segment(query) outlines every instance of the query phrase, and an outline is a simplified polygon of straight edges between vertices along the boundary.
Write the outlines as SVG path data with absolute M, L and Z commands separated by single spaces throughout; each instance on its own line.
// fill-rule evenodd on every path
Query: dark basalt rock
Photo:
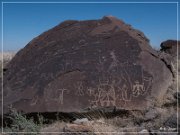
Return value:
M 149 40 L 145 37 L 143 33 L 135 29 L 114 17 L 108 16 L 99 20 L 79 21 L 66 21 L 42 34 L 34 39 L 21 50 L 17 54 L 7 66 L 3 84 L 4 92 L 4 113 L 8 113 L 8 106 L 10 106 L 26 113 L 35 112 L 80 112 L 88 108 L 110 107 L 115 106 L 116 108 L 130 110 L 141 110 L 153 105 L 153 100 L 160 101 L 166 91 L 165 91 L 170 84 L 172 79 L 172 74 L 165 64 L 159 57 L 156 51 L 153 50 L 149 44 Z
M 176 113 L 170 116 L 164 124 L 166 127 L 177 128 L 177 126 L 180 127 L 180 124 L 179 125 L 177 121 L 179 121 L 179 118 L 177 117 L 177 113 Z M 177 124 L 178 124 L 178 125 Z
M 162 42 L 160 46 L 161 46 L 161 51 L 163 51 L 173 56 L 177 56 L 177 49 L 179 49 L 178 52 L 180 52 L 180 48 L 178 46 L 180 43 L 180 41 L 174 40 L 168 40 L 163 42 Z
M 178 60 L 178 57 L 180 57 L 180 50 L 178 46 L 180 42 L 180 41 L 174 40 L 169 40 L 162 42 L 160 46 L 161 46 L 161 48 L 159 52 L 159 55 L 166 65 L 168 67 L 172 73 L 174 78 L 177 76 L 177 70 L 176 68 Z

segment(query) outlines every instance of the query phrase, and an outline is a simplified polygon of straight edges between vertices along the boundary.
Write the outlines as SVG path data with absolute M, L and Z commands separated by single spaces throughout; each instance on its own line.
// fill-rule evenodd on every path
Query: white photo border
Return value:
M 179 30 L 178 32 L 179 24 L 179 14 L 178 16 L 179 8 L 179 4 L 178 0 L 177 2 L 137 2 L 139 1 L 135 2 L 77 2 L 54 2 L 22 2 L 16 1 L 18 2 L 7 2 L 3 1 L 5 2 L 1 2 L 2 16 L 1 15 L 2 22 L 1 20 L 2 26 L 1 25 L 2 31 L 2 47 L 1 45 L 2 53 L 1 51 L 2 57 L 1 55 L 2 61 L 2 71 L 3 69 L 3 42 L 4 44 L 3 35 L 4 30 L 3 28 L 4 24 L 3 23 L 4 14 L 3 13 L 4 9 L 3 9 L 4 4 L 24 4 L 22 3 L 29 4 L 56 4 L 54 3 L 61 4 L 176 4 L 177 6 L 177 27 L 177 32 L 176 30 L 177 36 L 177 66 L 176 64 L 177 72 L 177 91 L 177 132 L 150 132 L 153 133 L 178 133 L 179 129 L 178 124 L 179 124 L 178 117 L 179 119 L 178 106 L 179 102 L 178 97 L 179 96 L 178 93 L 179 92 L 178 87 L 178 79 L 179 81 L 178 74 L 178 56 L 179 52 L 178 48 L 179 48 L 178 44 Z M 87 133 L 89 132 L 4 132 L 3 129 L 3 72 L 1 72 L 2 81 L 2 85 L 1 87 L 2 91 L 1 95 L 2 93 L 1 99 L 2 97 L 2 105 L 1 103 L 2 109 L 2 113 L 1 111 L 2 117 L 1 115 L 2 122 L 1 120 L 2 128 L 2 134 L 14 133 L 17 134 L 23 134 L 27 133 L 34 134 L 40 133 L 44 134 L 55 133 Z M 109 133 L 113 134 L 126 133 L 139 133 L 137 132 L 92 132 L 95 133 Z M 142 132 L 145 133 L 150 133 L 148 132 Z M 93 133 L 91 132 L 90 132 L 88 133 Z

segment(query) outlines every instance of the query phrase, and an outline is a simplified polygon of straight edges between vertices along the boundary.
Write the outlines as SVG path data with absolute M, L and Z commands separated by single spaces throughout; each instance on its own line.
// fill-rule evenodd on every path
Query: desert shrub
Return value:
M 32 120 L 34 119 L 27 119 L 25 115 L 24 117 L 21 113 L 18 112 L 14 109 L 12 109 L 10 115 L 8 117 L 12 122 L 9 127 L 5 127 L 4 130 L 4 132 L 9 132 L 7 133 L 15 135 L 13 134 L 17 133 L 18 135 L 18 132 L 28 132 L 25 134 L 30 134 L 30 132 L 32 133 L 33 131 L 33 134 L 38 134 L 38 132 L 39 132 L 42 125 L 42 122 L 41 124 L 37 124 Z

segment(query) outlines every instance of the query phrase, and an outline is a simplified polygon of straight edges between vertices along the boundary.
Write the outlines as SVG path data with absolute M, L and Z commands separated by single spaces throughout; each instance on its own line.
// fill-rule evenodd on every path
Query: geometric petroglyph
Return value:
M 78 81 L 75 85 L 74 88 L 78 89 L 76 91 L 76 95 L 81 96 L 82 96 L 86 93 L 84 93 L 84 88 L 82 82 Z

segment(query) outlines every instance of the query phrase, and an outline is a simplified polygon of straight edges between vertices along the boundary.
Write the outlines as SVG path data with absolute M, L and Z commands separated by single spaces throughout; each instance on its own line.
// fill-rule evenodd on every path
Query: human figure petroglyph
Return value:
M 115 106 L 116 102 L 115 104 L 116 98 L 116 96 L 114 88 L 111 86 L 110 87 L 110 88 L 106 90 L 102 90 L 101 88 L 100 92 L 99 99 L 101 106 L 108 106 L 112 105 Z
M 122 97 L 123 100 L 126 101 L 131 101 L 131 95 L 129 94 L 128 96 L 128 88 L 126 84 L 124 84 L 121 91 Z
M 89 100 L 89 101 L 92 107 L 93 106 L 98 106 L 99 98 L 99 90 L 98 92 L 93 88 L 88 88 L 88 95 L 94 98 L 91 100 Z
M 132 89 L 133 95 L 134 96 L 136 97 L 140 95 L 144 92 L 145 92 L 145 88 L 143 83 L 141 84 L 140 85 L 139 81 L 135 81 L 135 84 L 134 84 Z
M 59 89 L 56 91 L 60 93 L 58 93 L 59 97 L 58 99 L 57 99 L 60 104 L 62 105 L 63 104 L 64 96 L 64 92 L 69 90 L 62 88 L 64 89 Z
M 78 44 L 79 43 L 81 45 L 87 44 L 86 40 L 83 39 L 79 40 Z
M 90 104 L 93 106 L 98 106 L 99 102 L 99 93 L 97 93 L 94 95 L 94 99 L 90 101 Z
M 153 78 L 151 77 L 144 77 L 143 80 L 145 85 L 147 82 L 147 87 L 146 85 L 145 90 L 143 94 L 143 95 L 150 89 L 153 81 Z
M 123 100 L 123 101 L 127 102 L 131 101 L 132 96 L 130 95 L 133 93 L 129 92 L 132 88 L 132 82 L 128 73 L 126 70 L 127 69 L 122 69 L 122 72 L 121 72 L 119 80 L 117 84 L 118 84 L 118 88 L 117 86 L 118 90 L 117 90 L 119 93 L 118 98 L 119 100 Z
M 53 94 L 52 92 L 51 94 L 48 89 L 44 91 L 46 92 L 44 93 L 45 97 L 45 100 L 48 104 L 49 100 L 52 101 L 57 102 L 62 105 L 64 102 L 64 96 L 65 90 L 68 95 L 69 91 L 70 90 L 63 88 L 59 89 L 54 90 Z
M 120 84 L 119 83 L 120 87 L 119 85 L 117 92 L 118 90 L 117 98 L 116 96 L 117 100 L 117 104 L 120 103 L 122 107 L 123 106 L 127 106 L 125 105 L 129 102 L 131 102 L 132 98 L 132 93 L 128 91 L 131 90 L 129 85 L 129 87 L 128 88 L 128 83 L 124 81 Z
M 137 96 L 142 95 L 146 94 L 147 90 L 148 92 L 152 84 L 153 79 L 152 81 L 152 77 L 143 77 L 143 81 L 140 85 L 140 82 L 136 80 L 135 83 L 134 85 L 133 83 L 132 92 L 134 97 L 139 97 Z
M 70 69 L 72 69 L 72 61 L 71 60 L 69 61 L 64 62 L 64 64 L 60 64 L 59 66 L 61 67 L 62 72 L 65 72 L 69 70 Z
M 90 103 L 96 106 L 107 106 L 114 105 L 112 106 L 121 105 L 126 106 L 128 103 L 132 101 L 133 97 L 136 98 L 137 98 L 141 95 L 143 95 L 151 88 L 152 84 L 152 77 L 147 76 L 149 77 L 143 75 L 144 72 L 142 70 L 140 71 L 139 70 L 134 73 L 130 73 L 134 71 L 135 70 L 129 69 L 131 70 L 126 69 L 122 69 L 119 78 L 115 78 L 111 77 L 111 78 L 107 80 L 106 77 L 100 77 L 104 79 L 100 80 L 99 78 L 99 86 L 98 84 L 97 88 L 89 88 L 88 91 L 88 95 L 94 98 L 92 99 L 91 97 Z M 136 72 L 140 73 L 139 76 L 135 76 L 135 74 Z M 134 79 L 136 81 L 133 83 Z M 143 72 L 142 74 L 141 76 L 141 72 Z M 110 79 L 111 81 L 111 82 L 109 81 Z M 137 79 L 134 78 L 136 77 Z
M 115 90 L 112 84 L 111 86 L 109 83 L 109 81 L 107 81 L 104 83 L 102 83 L 99 79 L 99 84 L 97 89 L 95 90 L 91 88 L 92 89 L 88 89 L 89 93 L 89 95 L 93 97 L 95 99 L 91 100 L 90 99 L 90 103 L 93 105 L 98 106 L 108 106 L 112 105 L 115 106 L 116 104 L 116 95 Z
M 94 89 L 92 88 L 88 88 L 87 90 L 87 94 L 90 96 L 94 95 Z

